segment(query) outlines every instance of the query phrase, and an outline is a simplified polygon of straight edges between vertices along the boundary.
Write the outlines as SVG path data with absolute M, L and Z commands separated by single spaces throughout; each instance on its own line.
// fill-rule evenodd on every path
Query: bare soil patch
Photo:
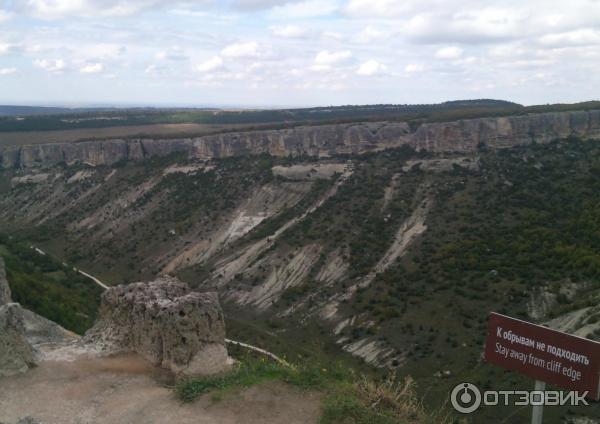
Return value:
M 15 422 L 28 414 L 46 424 L 105 423 L 127 423 L 228 424 L 240 423 L 249 424 L 292 424 L 317 423 L 321 414 L 320 394 L 305 392 L 282 383 L 271 382 L 229 393 L 223 399 L 215 400 L 209 393 L 193 403 L 184 404 L 177 400 L 164 374 L 136 355 L 126 355 L 111 358 L 93 359 L 81 359 L 71 362 L 44 362 L 38 367 L 23 375 L 0 379 L 0 421 Z

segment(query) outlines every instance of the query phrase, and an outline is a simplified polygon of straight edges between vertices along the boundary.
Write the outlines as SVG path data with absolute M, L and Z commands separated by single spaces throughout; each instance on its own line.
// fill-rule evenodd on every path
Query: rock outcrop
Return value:
M 216 293 L 202 293 L 192 292 L 187 285 L 174 278 L 164 277 L 149 283 L 138 283 L 111 288 L 103 294 L 98 320 L 93 328 L 86 333 L 84 342 L 100 348 L 106 353 L 138 352 L 154 364 L 171 370 L 177 375 L 206 375 L 226 371 L 230 364 L 225 345 L 225 331 L 224 318 Z
M 303 154 L 314 156 L 348 153 L 360 153 L 408 145 L 416 149 L 440 153 L 456 152 L 467 153 L 474 152 L 480 147 L 501 148 L 537 142 L 544 143 L 573 135 L 588 138 L 600 138 L 600 110 L 587 111 L 557 112 L 505 117 L 471 119 L 448 122 L 421 124 L 414 132 L 406 122 L 389 122 L 304 126 L 291 129 L 235 132 L 191 138 L 155 139 L 113 139 L 109 140 L 11 146 L 0 148 L 0 165 L 5 168 L 29 168 L 39 166 L 51 166 L 61 163 L 86 163 L 93 166 L 110 165 L 123 160 L 138 160 L 180 152 L 191 158 L 200 159 L 220 158 L 246 154 L 268 153 L 275 156 L 283 156 Z
M 0 307 L 0 376 L 8 376 L 24 372 L 34 365 L 34 353 L 32 348 L 25 336 L 25 322 L 22 309 L 19 304 L 13 303 L 8 303 Z
M 11 292 L 8 283 L 5 270 L 5 265 L 1 256 L 0 259 L 0 306 L 4 305 L 11 302 Z
M 34 365 L 34 355 L 33 350 L 25 336 L 25 321 L 23 311 L 19 304 L 12 303 L 10 291 L 6 275 L 4 262 L 0 256 L 0 376 L 8 376 L 24 372 Z

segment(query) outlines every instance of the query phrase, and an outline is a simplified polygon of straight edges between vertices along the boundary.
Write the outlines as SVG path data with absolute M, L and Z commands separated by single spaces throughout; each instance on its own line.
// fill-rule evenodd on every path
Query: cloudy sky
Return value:
M 166 0 L 0 0 L 0 103 L 27 104 L 124 104 L 262 106 L 293 106 L 378 103 L 426 103 L 469 98 L 501 98 L 528 104 L 581 101 L 600 98 L 600 0 L 242 0 Z

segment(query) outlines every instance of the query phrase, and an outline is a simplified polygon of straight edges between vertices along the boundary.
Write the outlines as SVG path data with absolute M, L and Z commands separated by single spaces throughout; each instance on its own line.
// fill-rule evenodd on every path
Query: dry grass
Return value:
M 372 411 L 403 423 L 428 423 L 443 424 L 453 422 L 449 413 L 444 406 L 436 411 L 426 410 L 416 393 L 416 385 L 413 379 L 409 377 L 402 381 L 398 381 L 394 374 L 385 381 L 380 382 L 376 382 L 363 376 L 355 386 L 359 397 Z

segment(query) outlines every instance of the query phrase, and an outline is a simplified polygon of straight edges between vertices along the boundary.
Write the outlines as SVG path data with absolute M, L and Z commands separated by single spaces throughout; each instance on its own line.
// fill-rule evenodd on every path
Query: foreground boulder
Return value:
M 106 353 L 138 352 L 154 364 L 170 370 L 179 376 L 206 375 L 227 371 L 230 363 L 225 346 L 225 331 L 224 318 L 216 293 L 202 293 L 192 292 L 186 284 L 174 278 L 164 277 L 149 283 L 137 283 L 112 288 L 104 292 L 97 322 L 85 335 L 84 342 L 95 346 Z

